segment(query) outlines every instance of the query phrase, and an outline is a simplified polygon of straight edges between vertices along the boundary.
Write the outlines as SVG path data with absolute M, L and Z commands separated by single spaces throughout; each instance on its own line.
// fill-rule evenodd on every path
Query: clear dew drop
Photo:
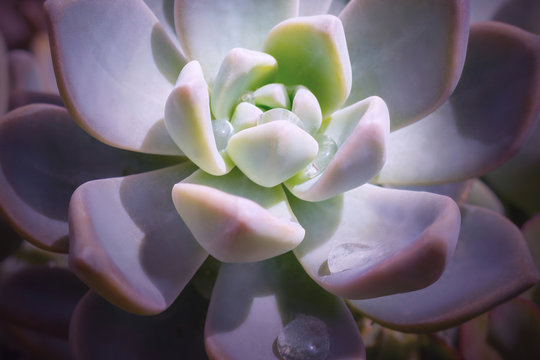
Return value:
M 240 97 L 240 101 L 238 102 L 247 102 L 252 104 L 255 105 L 255 100 L 254 96 L 252 92 L 249 92 L 244 94 Z
M 323 134 L 314 136 L 317 141 L 319 146 L 319 151 L 316 157 L 310 165 L 308 165 L 304 171 L 304 176 L 309 179 L 313 178 L 319 174 L 326 169 L 336 152 L 338 148 L 336 144 L 333 139 Z
M 328 355 L 330 347 L 329 333 L 325 323 L 319 319 L 315 317 L 302 314 L 298 314 L 295 319 L 287 324 L 282 330 L 277 338 L 277 350 L 280 356 L 284 360 L 325 360 Z
M 372 262 L 374 253 L 373 248 L 369 245 L 358 243 L 343 243 L 335 246 L 330 250 L 327 261 L 330 272 L 335 273 L 347 270 L 361 265 L 364 266 Z
M 216 142 L 216 144 L 218 151 L 222 151 L 226 149 L 230 138 L 234 134 L 234 129 L 231 123 L 226 119 L 216 119 L 212 121 L 212 126 L 214 135 Z

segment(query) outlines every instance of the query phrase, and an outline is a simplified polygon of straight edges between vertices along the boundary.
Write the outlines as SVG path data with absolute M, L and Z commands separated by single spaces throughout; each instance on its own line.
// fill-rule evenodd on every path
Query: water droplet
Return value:
M 316 139 L 319 147 L 318 154 L 311 164 L 307 166 L 304 171 L 304 175 L 308 180 L 318 175 L 324 171 L 329 164 L 336 152 L 338 148 L 336 144 L 333 139 L 323 134 L 315 135 L 315 141 Z
M 304 130 L 303 123 L 298 116 L 291 111 L 281 108 L 275 108 L 269 110 L 265 112 L 260 116 L 258 124 L 262 124 L 267 123 L 272 121 L 283 120 L 288 121 L 296 125 Z
M 220 152 L 226 149 L 230 138 L 234 133 L 234 129 L 231 123 L 226 119 L 216 119 L 212 121 L 212 126 L 217 148 Z
M 372 246 L 366 244 L 356 243 L 342 243 L 333 247 L 329 253 L 327 262 L 330 272 L 335 273 L 354 268 L 360 265 L 365 266 L 374 260 L 374 250 Z
M 279 354 L 283 360 L 324 360 L 328 356 L 330 345 L 328 330 L 326 324 L 318 318 L 302 314 L 298 314 L 295 319 L 287 324 L 282 330 L 277 338 L 277 349 Z
M 255 104 L 255 100 L 254 96 L 252 92 L 249 92 L 244 94 L 240 97 L 240 101 L 238 102 L 247 102 L 253 104 Z

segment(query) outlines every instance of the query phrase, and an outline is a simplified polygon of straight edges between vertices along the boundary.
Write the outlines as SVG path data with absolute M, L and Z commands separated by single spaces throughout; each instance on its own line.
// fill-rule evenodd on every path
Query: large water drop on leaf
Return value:
M 316 317 L 299 314 L 296 318 L 285 326 L 280 333 L 277 339 L 277 350 L 280 356 L 284 360 L 323 360 L 327 358 L 329 352 L 330 344 L 328 330 L 326 324 Z
M 340 272 L 360 266 L 364 267 L 375 262 L 383 256 L 382 250 L 377 250 L 380 244 L 344 243 L 336 245 L 332 248 L 328 256 L 328 267 L 331 272 L 334 273 Z

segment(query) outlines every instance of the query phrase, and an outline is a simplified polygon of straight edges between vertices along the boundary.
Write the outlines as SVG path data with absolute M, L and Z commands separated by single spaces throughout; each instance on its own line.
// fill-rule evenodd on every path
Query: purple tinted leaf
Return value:
M 181 153 L 169 136 L 162 121 L 165 102 L 182 67 L 186 62 L 155 16 L 142 0 L 117 0 L 113 2 L 105 0 L 46 1 L 45 8 L 48 16 L 53 59 L 60 91 L 76 121 L 93 136 L 109 144 L 124 149 L 164 155 L 177 155 Z
M 300 223 L 306 230 L 306 236 L 294 252 L 310 276 L 322 287 L 333 293 L 346 298 L 364 299 L 420 289 L 436 281 L 445 269 L 454 251 L 459 232 L 460 216 L 459 210 L 454 201 L 447 197 L 429 193 L 382 188 L 367 184 L 337 197 L 317 203 L 304 202 L 291 196 L 289 200 L 292 208 Z
M 234 48 L 243 48 L 260 51 L 267 34 L 273 26 L 286 19 L 297 16 L 299 0 L 275 0 L 270 2 L 266 0 L 209 0 L 196 2 L 189 0 L 176 0 L 174 10 L 174 21 L 178 38 L 187 57 L 191 60 L 198 60 L 203 68 L 207 82 L 212 85 L 221 63 L 228 52 Z
M 473 184 L 474 180 L 468 180 L 459 182 L 447 183 L 436 185 L 416 185 L 388 186 L 387 187 L 405 190 L 420 191 L 428 192 L 443 195 L 450 197 L 459 205 L 463 204 L 467 198 Z
M 421 290 L 374 299 L 349 301 L 352 305 L 369 317 L 391 328 L 408 331 L 433 331 L 455 325 L 481 313 L 497 304 L 518 294 L 539 281 L 540 275 L 535 267 L 520 231 L 507 219 L 492 211 L 471 206 L 462 206 L 462 224 L 459 241 L 453 258 L 446 270 L 437 282 Z
M 531 130 L 540 110 L 540 38 L 509 25 L 492 22 L 475 24 L 471 28 L 466 63 L 458 86 L 446 103 L 425 119 L 390 134 L 387 160 L 376 181 L 386 184 L 432 184 L 465 180 L 483 175 L 499 166 L 517 151 Z
M 387 0 L 352 0 L 339 15 L 344 25 L 352 65 L 353 85 L 351 94 L 346 104 L 350 104 L 373 95 L 380 96 L 387 104 L 390 112 L 391 128 L 396 129 L 422 118 L 439 106 L 449 95 L 456 85 L 464 62 L 468 30 L 468 2 L 453 0 L 438 0 L 434 1 L 406 0 L 397 1 Z
M 128 311 L 143 314 L 155 314 L 163 311 L 172 303 L 208 255 L 199 245 L 175 209 L 171 196 L 173 185 L 192 173 L 196 169 L 192 163 L 185 164 L 150 172 L 125 177 L 97 180 L 85 183 L 76 190 L 72 197 L 69 210 L 70 242 L 69 264 L 78 276 L 104 297 L 116 305 Z
M 15 110 L 5 116 L 0 123 L 0 206 L 12 225 L 27 239 L 37 246 L 53 251 L 68 252 L 68 204 L 73 191 L 81 184 L 92 179 L 125 175 L 167 166 L 182 161 L 179 158 L 140 154 L 110 147 L 92 138 L 75 124 L 65 109 L 57 106 L 41 104 L 33 104 Z
M 206 347 L 210 357 L 216 359 L 277 359 L 279 351 L 286 352 L 294 351 L 294 347 L 283 346 L 282 340 L 287 344 L 291 345 L 290 333 L 284 333 L 284 327 L 296 322 L 287 329 L 300 330 L 296 333 L 306 344 L 322 344 L 321 338 L 327 335 L 329 343 L 327 360 L 344 359 L 364 359 L 364 348 L 357 327 L 350 313 L 342 301 L 320 288 L 309 278 L 291 253 L 265 261 L 246 264 L 223 264 L 213 291 L 205 328 Z M 312 325 L 319 329 L 327 329 L 313 333 L 302 329 L 302 325 Z M 325 358 L 320 353 L 313 354 L 313 359 Z

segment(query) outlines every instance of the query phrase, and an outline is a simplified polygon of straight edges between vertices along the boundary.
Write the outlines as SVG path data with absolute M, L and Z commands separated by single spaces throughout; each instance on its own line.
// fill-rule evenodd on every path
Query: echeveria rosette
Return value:
M 330 344 L 329 359 L 361 357 L 361 339 L 340 297 L 359 299 L 386 296 L 376 300 L 356 300 L 354 306 L 383 322 L 403 329 L 436 328 L 464 320 L 529 286 L 538 279 L 520 234 L 502 217 L 491 212 L 464 207 L 462 223 L 455 201 L 437 194 L 384 188 L 366 183 L 383 168 L 377 182 L 399 185 L 444 183 L 472 178 L 500 164 L 519 143 L 538 108 L 524 110 L 521 102 L 494 118 L 472 106 L 486 94 L 474 86 L 490 77 L 526 94 L 537 90 L 527 82 L 502 79 L 494 68 L 507 59 L 490 55 L 504 53 L 531 56 L 525 36 L 491 23 L 472 30 L 469 53 L 482 55 L 484 48 L 492 51 L 485 61 L 468 61 L 457 94 L 456 109 L 418 121 L 446 101 L 459 79 L 464 60 L 468 31 L 466 1 L 351 1 L 337 18 L 326 15 L 299 18 L 297 1 L 180 1 L 172 2 L 150 1 L 48 1 L 47 6 L 51 26 L 53 54 L 61 93 L 72 116 L 92 136 L 121 150 L 105 146 L 74 126 L 66 109 L 37 105 L 19 109 L 2 120 L 2 154 L 24 149 L 30 161 L 15 164 L 7 155 L 2 158 L 2 208 L 33 242 L 67 252 L 68 222 L 71 265 L 81 279 L 114 304 L 135 313 L 154 314 L 169 308 L 209 253 L 230 263 L 223 264 L 210 304 L 206 328 L 207 351 L 215 357 L 276 357 L 271 346 L 285 325 L 314 318 L 325 324 L 331 344 L 347 338 L 347 351 Z M 262 166 L 248 149 L 266 144 L 280 162 L 288 160 L 271 143 L 292 134 L 305 140 L 300 144 L 284 141 L 295 160 L 281 179 L 256 178 Z M 399 133 L 413 128 L 433 143 L 442 141 L 456 123 L 459 129 L 448 138 L 447 162 L 432 161 L 431 145 L 424 148 L 401 141 Z M 322 143 L 310 141 L 322 133 L 333 140 L 337 149 L 324 171 L 306 182 L 303 170 L 317 155 Z M 413 302 L 424 287 L 431 308 L 420 307 L 408 318 L 398 314 L 393 323 L 378 315 L 391 307 L 399 314 L 394 295 Z M 505 140 L 475 155 L 467 139 L 493 140 L 506 116 L 517 113 L 521 114 Z M 265 102 L 263 108 L 287 108 L 289 116 L 254 125 L 248 113 L 263 120 L 250 98 Z M 217 146 L 212 123 L 229 119 L 235 133 L 230 139 L 237 151 Z M 496 250 L 480 264 L 477 257 L 487 246 L 492 227 L 498 230 Z M 327 10 L 329 2 L 302 1 L 300 9 L 311 15 Z M 234 71 L 240 64 L 268 67 L 262 77 Z M 479 275 L 465 287 L 454 274 L 456 268 Z M 392 154 L 411 147 L 410 156 L 399 169 Z M 26 139 L 29 126 L 49 131 L 46 137 Z M 89 311 L 104 312 L 105 307 L 81 305 L 79 320 Z M 497 42 L 486 41 L 503 34 L 512 46 L 498 48 Z M 86 341 L 84 321 L 77 326 L 78 341 Z M 463 120 L 471 106 L 477 116 L 473 124 Z M 476 66 L 490 63 L 479 82 Z M 48 167 L 56 167 L 62 177 L 48 177 Z M 454 294 L 448 297 L 434 296 L 442 288 Z M 235 331 L 258 338 L 258 342 L 247 341 Z M 282 169 L 275 164 L 267 174 L 271 177 Z M 65 207 L 76 185 L 81 184 L 70 199 L 69 218 Z M 262 245 L 250 246 L 247 240 L 255 238 Z M 192 162 L 182 158 L 161 156 L 185 154 Z M 65 164 L 78 167 L 76 171 L 64 171 Z M 239 110 L 238 98 L 249 100 Z M 123 177 L 127 174 L 153 169 L 157 170 Z M 62 201 L 48 203 L 45 195 Z M 459 308 L 465 298 L 472 306 Z M 536 70 L 537 62 L 523 64 Z M 326 294 L 312 279 L 331 292 Z M 319 49 L 314 59 L 309 49 Z M 452 171 L 442 171 L 452 162 Z M 419 173 L 411 178 L 409 169 Z

